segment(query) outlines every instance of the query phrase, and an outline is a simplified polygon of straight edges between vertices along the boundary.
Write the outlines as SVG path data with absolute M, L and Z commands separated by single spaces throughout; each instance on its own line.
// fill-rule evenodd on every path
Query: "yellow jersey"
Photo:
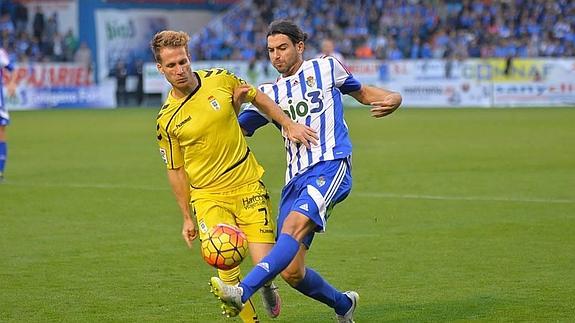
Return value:
M 186 97 L 179 99 L 174 98 L 170 92 L 157 117 L 157 135 L 161 156 L 169 169 L 185 168 L 192 191 L 199 190 L 206 192 L 219 192 L 228 190 L 257 181 L 262 177 L 264 171 L 249 149 L 238 122 L 232 103 L 234 88 L 246 82 L 224 69 L 211 69 L 194 71 L 199 83 L 197 89 Z M 252 87 L 247 96 L 249 101 L 253 101 L 257 91 Z

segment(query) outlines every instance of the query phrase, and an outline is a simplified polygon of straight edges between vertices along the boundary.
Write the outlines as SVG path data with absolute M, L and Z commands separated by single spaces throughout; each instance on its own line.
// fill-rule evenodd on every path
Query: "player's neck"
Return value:
M 288 77 L 294 75 L 299 69 L 303 63 L 304 62 L 303 59 L 301 59 L 289 69 L 286 73 L 282 74 L 283 77 Z
M 199 87 L 199 82 L 195 73 L 192 73 L 192 77 L 188 83 L 189 84 L 183 85 L 185 86 L 177 87 L 173 86 L 172 89 L 171 94 L 174 98 L 179 99 L 186 97 L 197 90 L 198 85 Z

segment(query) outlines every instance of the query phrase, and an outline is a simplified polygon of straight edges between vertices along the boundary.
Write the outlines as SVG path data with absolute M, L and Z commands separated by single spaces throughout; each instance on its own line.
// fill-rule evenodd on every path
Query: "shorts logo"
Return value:
M 320 187 L 324 186 L 326 182 L 324 176 L 321 176 L 316 179 L 316 184 Z
M 208 228 L 203 219 L 200 219 L 198 222 L 199 227 L 201 232 L 203 233 L 207 233 L 208 232 Z
M 255 208 L 255 207 L 263 205 L 267 200 L 269 195 L 265 194 L 259 194 L 261 195 L 256 195 L 242 199 L 242 204 L 243 202 L 244 209 L 248 209 Z
M 301 209 L 309 212 L 309 205 L 306 203 L 300 206 L 298 207 Z
M 218 102 L 214 96 L 211 96 L 207 98 L 209 99 L 210 104 L 215 111 L 220 110 L 220 106 Z
M 161 157 L 165 164 L 168 164 L 167 156 L 166 154 L 166 150 L 162 148 L 160 148 L 160 153 Z

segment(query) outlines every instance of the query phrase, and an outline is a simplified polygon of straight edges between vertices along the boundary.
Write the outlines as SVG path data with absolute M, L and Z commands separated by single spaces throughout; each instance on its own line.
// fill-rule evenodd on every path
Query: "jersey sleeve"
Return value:
M 340 90 L 342 94 L 347 94 L 351 92 L 357 91 L 361 89 L 361 84 L 341 63 L 336 59 L 332 57 L 326 58 L 329 60 L 333 70 L 335 81 L 336 87 Z
M 251 104 L 244 108 L 238 117 L 238 119 L 240 126 L 244 131 L 246 136 L 252 136 L 255 131 L 261 127 L 265 125 L 271 121 L 269 118 L 257 109 L 254 105 Z
M 176 169 L 184 166 L 183 156 L 178 139 L 174 136 L 169 134 L 169 131 L 168 131 L 158 123 L 157 126 L 157 138 L 159 147 L 160 155 L 165 164 L 168 169 Z
M 237 76 L 233 73 L 227 70 L 226 75 L 228 84 L 231 86 L 232 93 L 238 86 L 242 85 L 246 85 L 246 84 L 250 86 L 250 89 L 246 95 L 246 98 L 248 102 L 252 102 L 255 98 L 257 91 L 256 93 L 256 88 L 252 85 L 248 84 L 245 80 L 240 77 Z

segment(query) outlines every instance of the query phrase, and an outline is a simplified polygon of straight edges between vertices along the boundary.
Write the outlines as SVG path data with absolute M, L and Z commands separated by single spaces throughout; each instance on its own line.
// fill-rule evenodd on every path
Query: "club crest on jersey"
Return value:
M 306 83 L 308 87 L 315 87 L 316 84 L 315 79 L 313 76 L 308 76 L 306 79 Z
M 324 186 L 326 182 L 325 177 L 323 176 L 321 176 L 316 179 L 316 184 L 320 187 Z
M 218 102 L 214 96 L 210 96 L 209 98 L 208 96 L 208 102 L 209 100 L 210 104 L 215 111 L 220 110 L 221 107 L 220 106 Z

